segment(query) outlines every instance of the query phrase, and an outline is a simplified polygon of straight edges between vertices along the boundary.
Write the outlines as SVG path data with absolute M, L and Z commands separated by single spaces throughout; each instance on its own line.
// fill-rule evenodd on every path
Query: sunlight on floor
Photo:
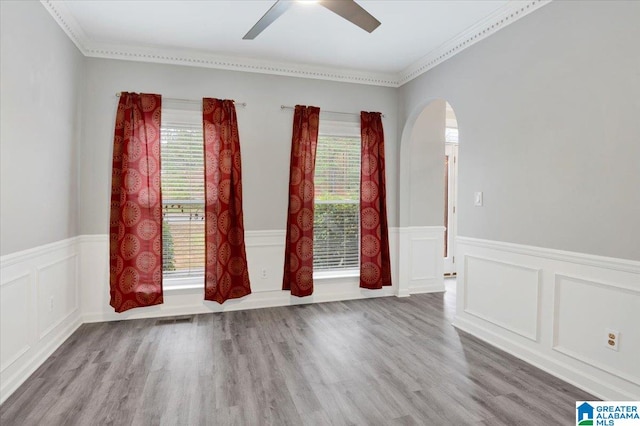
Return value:
M 451 320 L 452 320 L 455 314 L 456 310 L 456 288 L 457 280 L 455 276 L 453 277 L 445 277 L 444 282 L 445 286 L 444 303 L 445 316 Z

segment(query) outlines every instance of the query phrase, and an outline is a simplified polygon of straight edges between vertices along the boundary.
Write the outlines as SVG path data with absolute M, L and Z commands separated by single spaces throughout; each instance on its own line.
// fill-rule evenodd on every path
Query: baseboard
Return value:
M 158 318 L 171 316 L 204 314 L 257 309 L 292 306 L 306 304 L 324 303 L 341 301 L 394 296 L 395 294 L 392 288 L 377 290 L 365 290 L 325 293 L 318 291 L 311 296 L 301 298 L 292 296 L 286 291 L 275 291 L 254 293 L 241 299 L 231 300 L 222 305 L 213 302 L 203 301 L 201 291 L 191 292 L 196 302 L 188 304 L 165 307 L 161 305 L 140 309 L 135 309 L 123 314 L 117 314 L 113 312 L 93 312 L 85 313 L 82 318 L 84 323 L 104 322 L 151 318 Z
M 411 295 L 410 291 L 408 288 L 404 288 L 402 289 L 398 289 L 396 296 L 397 297 L 401 298 L 408 297 Z
M 483 341 L 540 369 L 602 400 L 616 400 L 620 401 L 629 400 L 639 400 L 639 395 L 633 395 L 618 388 L 603 383 L 596 378 L 576 369 L 553 358 L 532 350 L 512 340 L 506 338 L 479 325 L 456 316 L 452 324 L 456 328 L 476 337 Z

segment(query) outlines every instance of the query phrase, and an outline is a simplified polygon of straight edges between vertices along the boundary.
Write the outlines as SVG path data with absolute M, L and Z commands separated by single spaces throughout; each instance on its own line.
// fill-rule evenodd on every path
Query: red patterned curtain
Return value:
M 292 144 L 290 167 L 289 194 L 283 289 L 290 290 L 292 295 L 301 297 L 311 295 L 313 291 L 313 232 L 314 210 L 314 174 L 320 109 L 316 107 L 310 107 L 297 105 L 294 112 Z
M 232 100 L 224 100 L 203 98 L 203 121 L 205 164 L 205 252 L 206 256 L 205 279 L 205 299 L 223 304 L 228 299 L 240 298 L 251 293 L 245 248 L 242 201 L 241 162 L 240 146 L 235 106 Z
M 160 147 L 161 95 L 141 94 L 123 92 L 120 97 L 115 123 L 112 174 L 110 229 L 110 304 L 118 313 L 134 308 L 154 305 L 163 303 L 162 276 L 162 208 L 160 182 Z
M 361 156 L 360 239 L 361 254 L 360 267 L 360 287 L 370 289 L 377 289 L 391 285 L 391 275 L 386 200 L 384 137 L 381 114 L 374 112 L 361 112 L 361 141 L 362 145 Z

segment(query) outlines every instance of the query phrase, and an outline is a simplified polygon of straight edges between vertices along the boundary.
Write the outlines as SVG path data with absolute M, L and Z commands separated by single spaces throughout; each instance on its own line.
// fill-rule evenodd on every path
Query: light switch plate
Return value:
M 474 206 L 483 206 L 483 192 L 475 192 L 474 195 Z

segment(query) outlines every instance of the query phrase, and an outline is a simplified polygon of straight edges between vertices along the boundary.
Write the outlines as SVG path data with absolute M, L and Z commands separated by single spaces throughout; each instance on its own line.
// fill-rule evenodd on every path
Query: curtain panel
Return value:
M 233 101 L 208 98 L 203 98 L 203 123 L 205 167 L 205 299 L 223 304 L 226 300 L 243 297 L 251 293 L 247 262 L 244 236 L 240 146 L 235 106 Z
M 386 199 L 384 136 L 381 114 L 376 112 L 361 112 L 361 142 L 362 146 L 361 155 L 360 216 L 360 287 L 370 289 L 380 289 L 384 286 L 391 286 L 391 274 Z
M 314 182 L 315 158 L 317 145 L 320 107 L 296 105 L 294 112 L 292 143 L 290 162 L 289 196 L 285 250 L 285 259 L 283 283 L 283 290 L 290 290 L 292 295 L 300 297 L 311 295 L 313 291 L 313 233 L 314 211 Z
M 134 308 L 154 305 L 163 303 L 162 274 L 162 208 L 160 182 L 160 149 L 161 95 L 122 92 L 120 96 L 115 123 L 113 152 L 110 226 L 110 305 L 119 313 Z

